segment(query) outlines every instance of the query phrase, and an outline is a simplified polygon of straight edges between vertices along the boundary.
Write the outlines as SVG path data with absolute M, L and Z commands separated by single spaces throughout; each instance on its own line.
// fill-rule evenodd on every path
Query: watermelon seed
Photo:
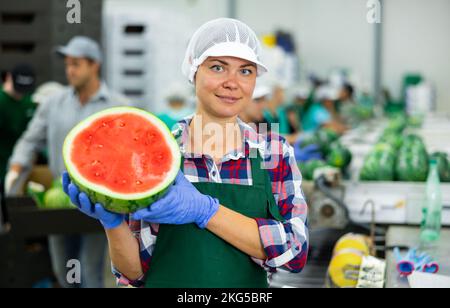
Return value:
M 99 143 L 98 148 L 103 148 L 104 146 L 100 144 Z
M 134 137 L 134 141 L 138 141 L 140 139 L 138 137 Z
M 128 181 L 124 180 L 123 179 L 122 184 L 126 184 L 127 182 Z
M 98 177 L 100 176 L 100 173 L 96 172 L 98 173 L 95 173 L 95 176 Z
M 105 123 L 104 121 L 102 124 L 103 127 L 106 127 L 107 125 L 106 121 Z
M 136 181 L 137 186 L 138 185 L 142 185 L 142 182 L 140 181 Z
M 100 163 L 100 161 L 96 160 L 92 162 L 92 166 L 94 166 Z
M 122 122 L 118 125 L 121 127 L 125 127 L 125 123 Z

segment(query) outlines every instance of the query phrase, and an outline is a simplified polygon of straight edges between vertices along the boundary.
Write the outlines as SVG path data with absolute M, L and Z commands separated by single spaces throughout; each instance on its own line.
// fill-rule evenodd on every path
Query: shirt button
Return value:
M 212 174 L 214 177 L 218 174 L 217 173 L 216 171 L 213 171 Z

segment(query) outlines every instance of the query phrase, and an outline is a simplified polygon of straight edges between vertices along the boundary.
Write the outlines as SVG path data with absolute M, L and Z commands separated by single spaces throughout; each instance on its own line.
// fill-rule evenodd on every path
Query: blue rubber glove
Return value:
M 194 223 L 201 229 L 205 229 L 209 221 L 217 212 L 219 208 L 219 201 L 209 196 L 201 194 L 185 177 L 181 170 L 177 176 L 174 183 L 164 197 L 157 201 L 147 208 L 138 211 L 132 215 L 132 219 L 137 220 L 143 220 L 150 223 L 167 224 L 180 225 Z
M 302 147 L 303 139 L 300 138 L 294 145 L 294 151 L 295 157 L 297 162 L 306 162 L 310 160 L 316 159 L 317 160 L 322 160 L 323 156 L 318 145 L 312 144 L 305 147 Z
M 62 176 L 63 188 L 64 192 L 69 196 L 72 203 L 77 206 L 80 211 L 85 214 L 92 218 L 99 220 L 101 222 L 105 229 L 112 229 L 116 228 L 121 225 L 125 218 L 125 215 L 113 213 L 106 210 L 104 208 L 101 204 L 98 203 L 93 206 L 89 198 L 86 194 L 82 192 L 80 194 L 78 187 L 72 183 L 70 178 L 67 172 L 64 172 Z

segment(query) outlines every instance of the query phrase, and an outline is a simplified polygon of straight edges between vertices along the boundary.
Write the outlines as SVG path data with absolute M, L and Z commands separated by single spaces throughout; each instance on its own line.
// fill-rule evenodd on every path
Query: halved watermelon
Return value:
M 165 124 L 155 116 L 143 110 L 127 107 L 118 107 L 105 110 L 91 116 L 77 125 L 67 136 L 63 148 L 63 155 L 67 171 L 76 185 L 91 198 L 91 202 L 100 202 L 107 210 L 118 213 L 131 213 L 148 206 L 163 196 L 174 180 L 180 168 L 181 155 L 178 144 Z

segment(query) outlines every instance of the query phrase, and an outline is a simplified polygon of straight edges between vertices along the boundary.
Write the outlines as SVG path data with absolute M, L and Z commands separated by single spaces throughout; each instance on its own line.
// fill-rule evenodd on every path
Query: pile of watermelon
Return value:
M 316 159 L 303 163 L 299 164 L 299 167 L 305 180 L 313 180 L 314 171 L 318 168 L 329 166 L 341 169 L 344 173 L 349 166 L 352 160 L 352 153 L 339 142 L 339 135 L 330 129 L 321 129 L 313 134 L 306 137 L 302 143 L 302 147 L 305 147 L 309 145 L 314 144 L 318 146 L 322 155 L 326 159 L 322 160 L 316 160 Z
M 388 132 L 383 135 L 380 143 L 376 145 L 374 149 L 366 158 L 359 177 L 363 181 L 391 181 L 414 182 L 425 182 L 428 176 L 430 159 L 437 159 L 441 182 L 450 182 L 450 164 L 447 154 L 437 152 L 430 156 L 422 139 L 415 135 L 409 135 L 403 139 L 401 135 L 397 135 L 392 132 Z
M 302 143 L 302 147 L 306 147 L 306 146 L 314 144 L 318 146 L 319 147 L 321 152 L 324 156 L 328 155 L 331 149 L 331 144 L 338 140 L 339 139 L 339 135 L 335 132 L 333 130 L 327 129 L 323 128 L 325 129 L 320 129 L 313 134 L 306 136 Z

